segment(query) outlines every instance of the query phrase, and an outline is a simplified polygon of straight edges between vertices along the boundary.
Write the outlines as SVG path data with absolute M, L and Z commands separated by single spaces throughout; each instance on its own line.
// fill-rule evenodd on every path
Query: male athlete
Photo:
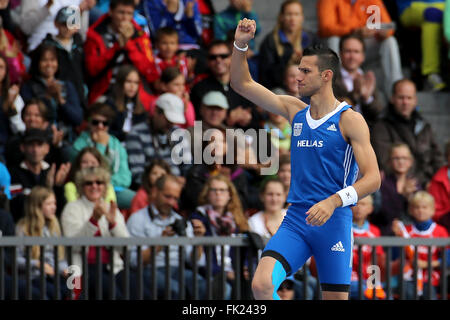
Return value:
M 231 67 L 231 85 L 234 90 L 256 104 L 269 111 L 283 116 L 289 120 L 292 125 L 291 152 L 291 182 L 288 200 L 291 204 L 279 229 L 266 245 L 252 282 L 252 289 L 256 299 L 278 299 L 277 289 L 286 277 L 297 271 L 311 255 L 315 258 L 322 290 L 322 299 L 344 300 L 348 298 L 352 270 L 351 257 L 353 241 L 352 236 L 352 213 L 349 206 L 356 204 L 358 200 L 376 191 L 380 185 L 380 177 L 376 157 L 370 142 L 368 126 L 362 116 L 345 103 L 341 103 L 335 98 L 332 88 L 333 79 L 339 69 L 339 58 L 331 49 L 319 47 L 305 48 L 299 67 L 300 74 L 297 78 L 300 95 L 312 97 L 309 106 L 295 97 L 284 95 L 276 95 L 253 80 L 250 75 L 246 58 L 247 43 L 254 37 L 256 25 L 253 20 L 243 19 L 239 23 L 235 33 L 235 39 Z M 358 166 L 362 176 L 357 182 Z

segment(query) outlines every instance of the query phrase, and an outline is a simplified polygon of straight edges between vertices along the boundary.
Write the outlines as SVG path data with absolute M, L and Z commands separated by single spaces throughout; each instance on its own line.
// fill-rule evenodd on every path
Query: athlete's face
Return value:
M 299 72 L 297 79 L 299 95 L 302 96 L 311 96 L 315 94 L 319 91 L 322 86 L 322 73 L 326 71 L 320 72 L 318 66 L 318 56 L 304 56 L 302 59 L 298 68 Z
M 357 205 L 351 208 L 353 213 L 353 221 L 356 222 L 361 222 L 366 220 L 368 216 L 372 213 L 373 209 L 373 206 L 371 198 L 367 197 L 366 197 L 358 201 Z
M 266 185 L 265 191 L 262 195 L 262 200 L 265 210 L 270 212 L 281 211 L 283 208 L 286 200 L 286 196 L 283 185 L 278 182 L 271 182 Z
M 427 201 L 420 201 L 413 203 L 410 207 L 410 212 L 413 218 L 418 222 L 424 222 L 430 219 L 431 219 L 434 214 L 434 208 L 433 204 Z

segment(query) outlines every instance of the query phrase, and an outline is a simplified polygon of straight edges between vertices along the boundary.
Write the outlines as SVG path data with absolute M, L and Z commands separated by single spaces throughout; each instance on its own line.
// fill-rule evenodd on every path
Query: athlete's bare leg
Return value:
M 342 292 L 326 291 L 322 291 L 322 299 L 325 300 L 348 300 L 349 294 L 348 292 Z
M 254 275 L 252 282 L 252 289 L 254 296 L 255 300 L 273 300 L 274 287 L 272 283 L 272 274 L 274 266 L 277 261 L 275 258 L 268 256 L 264 256 L 260 260 Z

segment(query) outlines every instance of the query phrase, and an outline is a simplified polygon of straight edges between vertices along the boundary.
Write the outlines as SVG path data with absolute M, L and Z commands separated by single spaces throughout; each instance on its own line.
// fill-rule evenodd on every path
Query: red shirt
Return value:
M 371 238 L 380 237 L 380 230 L 375 226 L 367 222 L 362 228 L 352 228 L 354 237 L 366 237 Z M 372 246 L 368 245 L 363 245 L 361 249 L 362 255 L 363 255 L 362 260 L 362 273 L 365 280 L 369 278 L 368 268 L 372 263 Z M 358 279 L 359 260 L 358 251 L 358 245 L 353 245 L 353 268 L 352 272 L 351 281 L 357 281 Z M 384 254 L 382 246 L 377 246 L 376 249 L 377 260 L 377 264 L 379 264 L 379 259 Z

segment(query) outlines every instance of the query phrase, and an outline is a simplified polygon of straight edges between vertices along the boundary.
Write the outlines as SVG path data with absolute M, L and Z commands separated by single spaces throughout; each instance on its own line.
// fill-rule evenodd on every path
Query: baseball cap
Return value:
M 185 124 L 186 122 L 184 114 L 184 104 L 183 100 L 176 95 L 171 93 L 165 93 L 160 95 L 156 101 L 156 106 L 163 110 L 164 114 L 168 121 L 172 123 L 179 124 Z
M 217 106 L 222 108 L 226 110 L 229 109 L 229 105 L 227 99 L 223 93 L 219 91 L 210 91 L 204 96 L 201 103 L 207 106 Z
M 27 129 L 22 139 L 22 143 L 29 143 L 35 141 L 50 143 L 50 139 L 49 135 L 47 131 L 35 128 Z

